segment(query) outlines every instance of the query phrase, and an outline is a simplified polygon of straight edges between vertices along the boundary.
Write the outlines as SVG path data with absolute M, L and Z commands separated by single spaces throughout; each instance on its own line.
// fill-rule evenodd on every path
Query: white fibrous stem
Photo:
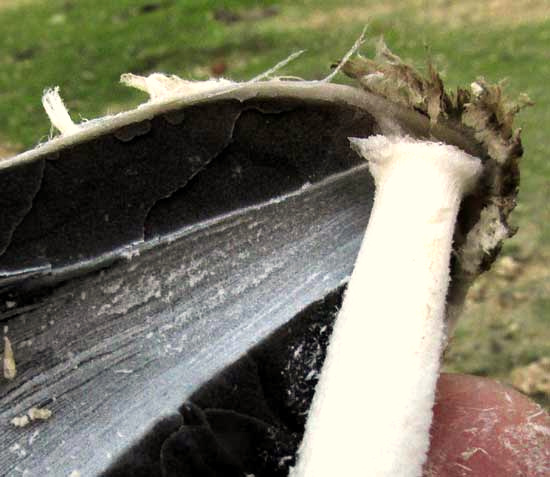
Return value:
M 367 230 L 335 326 L 308 419 L 296 466 L 291 472 L 292 477 L 417 477 L 421 475 L 429 446 L 429 432 L 445 332 L 445 305 L 450 276 L 450 261 L 454 228 L 461 200 L 475 185 L 482 169 L 481 161 L 452 146 L 400 137 L 373 136 L 365 139 L 350 139 L 353 148 L 367 159 L 376 185 L 375 197 Z

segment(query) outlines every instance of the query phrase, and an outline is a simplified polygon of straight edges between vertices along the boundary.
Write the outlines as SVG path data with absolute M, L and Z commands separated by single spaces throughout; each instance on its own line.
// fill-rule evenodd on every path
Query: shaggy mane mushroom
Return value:
M 30 151 L 0 162 L 0 201 L 11 205 L 2 209 L 4 227 L 0 234 L 0 284 L 4 293 L 0 311 L 9 326 L 11 345 L 6 336 L 1 417 L 7 422 L 51 395 L 67 396 L 57 402 L 41 446 L 17 455 L 7 444 L 0 446 L 0 474 L 22 466 L 33 472 L 50 466 L 55 474 L 69 474 L 73 452 L 86 475 L 97 475 L 112 462 L 113 441 L 102 437 L 116 435 L 117 452 L 128 446 L 159 413 L 181 399 L 304 307 L 343 284 L 350 271 L 372 202 L 355 191 L 373 187 L 366 169 L 348 144 L 367 161 L 376 186 L 369 223 L 331 343 L 292 477 L 356 476 L 419 477 L 429 444 L 429 430 L 441 355 L 470 283 L 494 261 L 503 240 L 514 233 L 506 220 L 516 201 L 521 151 L 519 132 L 512 129 L 513 116 L 527 101 L 507 105 L 500 87 L 478 79 L 471 87 L 449 94 L 432 66 L 425 78 L 380 44 L 376 60 L 352 56 L 360 40 L 337 68 L 358 80 L 359 88 L 320 81 L 292 81 L 268 78 L 292 57 L 249 82 L 221 80 L 194 82 L 155 73 L 147 77 L 124 74 L 122 81 L 149 93 L 150 101 L 131 111 L 74 124 L 56 88 L 46 91 L 42 104 L 60 135 Z M 29 429 L 4 426 L 5 444 L 23 438 Z M 52 343 L 71 345 L 69 363 L 62 352 L 42 359 Z M 71 402 L 84 402 L 95 412 L 83 417 Z M 24 354 L 18 351 L 30 335 L 37 336 Z M 186 383 L 178 396 L 170 391 L 175 381 Z M 198 196 L 186 196 L 194 182 L 201 184 Z M 97 363 L 114 373 L 93 373 Z M 201 303 L 189 299 L 200 288 Z M 28 388 L 38 378 L 42 386 Z M 21 200 L 11 201 L 15 189 Z

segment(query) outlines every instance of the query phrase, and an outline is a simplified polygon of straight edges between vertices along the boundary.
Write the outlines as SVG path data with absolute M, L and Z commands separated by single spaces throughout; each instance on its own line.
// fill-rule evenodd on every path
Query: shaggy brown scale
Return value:
M 466 292 L 475 277 L 484 271 L 488 270 L 496 258 L 504 240 L 514 235 L 517 229 L 509 224 L 508 217 L 515 207 L 519 184 L 519 160 L 523 154 L 521 139 L 521 129 L 514 127 L 514 119 L 521 110 L 533 104 L 526 94 L 522 94 L 513 102 L 504 95 L 504 82 L 492 84 L 480 78 L 468 88 L 459 87 L 454 91 L 446 91 L 440 75 L 431 61 L 427 61 L 427 75 L 423 74 L 396 55 L 380 40 L 373 60 L 358 54 L 342 66 L 342 71 L 350 77 L 356 79 L 363 89 L 427 116 L 430 122 L 431 139 L 446 140 L 445 130 L 454 130 L 461 133 L 463 138 L 482 147 L 477 155 L 483 159 L 484 171 L 478 190 L 463 202 L 454 238 L 455 255 L 453 259 L 453 282 L 449 293 L 448 314 L 451 326 L 455 322 Z

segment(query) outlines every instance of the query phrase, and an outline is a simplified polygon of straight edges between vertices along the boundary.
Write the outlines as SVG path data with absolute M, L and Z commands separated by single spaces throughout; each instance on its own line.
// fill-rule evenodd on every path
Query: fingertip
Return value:
M 424 476 L 453 477 L 505 477 L 510 476 L 543 477 L 550 474 L 550 415 L 537 404 L 513 389 L 490 379 L 464 375 L 450 374 L 442 374 L 439 379 L 431 433 L 432 439 Z

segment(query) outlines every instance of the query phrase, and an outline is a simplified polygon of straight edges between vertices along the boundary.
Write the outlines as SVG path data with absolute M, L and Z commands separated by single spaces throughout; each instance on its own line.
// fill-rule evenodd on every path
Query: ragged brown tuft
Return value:
M 421 113 L 429 119 L 430 128 L 435 131 L 437 125 L 460 131 L 465 135 L 468 143 L 478 146 L 485 166 L 484 174 L 475 193 L 464 201 L 454 237 L 455 253 L 453 260 L 453 281 L 449 298 L 449 313 L 451 320 L 456 313 L 452 309 L 455 303 L 459 306 L 470 284 L 476 276 L 489 268 L 496 258 L 504 240 L 514 235 L 517 230 L 508 223 L 509 215 L 515 207 L 519 184 L 519 160 L 523 153 L 519 128 L 514 128 L 514 119 L 522 109 L 533 104 L 525 93 L 513 102 L 504 95 L 504 81 L 494 85 L 480 78 L 466 88 L 459 88 L 451 92 L 446 90 L 440 74 L 428 58 L 427 73 L 423 74 L 393 53 L 381 39 L 377 45 L 375 57 L 371 59 L 360 55 L 355 56 L 342 65 L 342 71 L 348 76 L 357 80 L 362 88 L 374 94 L 382 96 L 392 102 Z

